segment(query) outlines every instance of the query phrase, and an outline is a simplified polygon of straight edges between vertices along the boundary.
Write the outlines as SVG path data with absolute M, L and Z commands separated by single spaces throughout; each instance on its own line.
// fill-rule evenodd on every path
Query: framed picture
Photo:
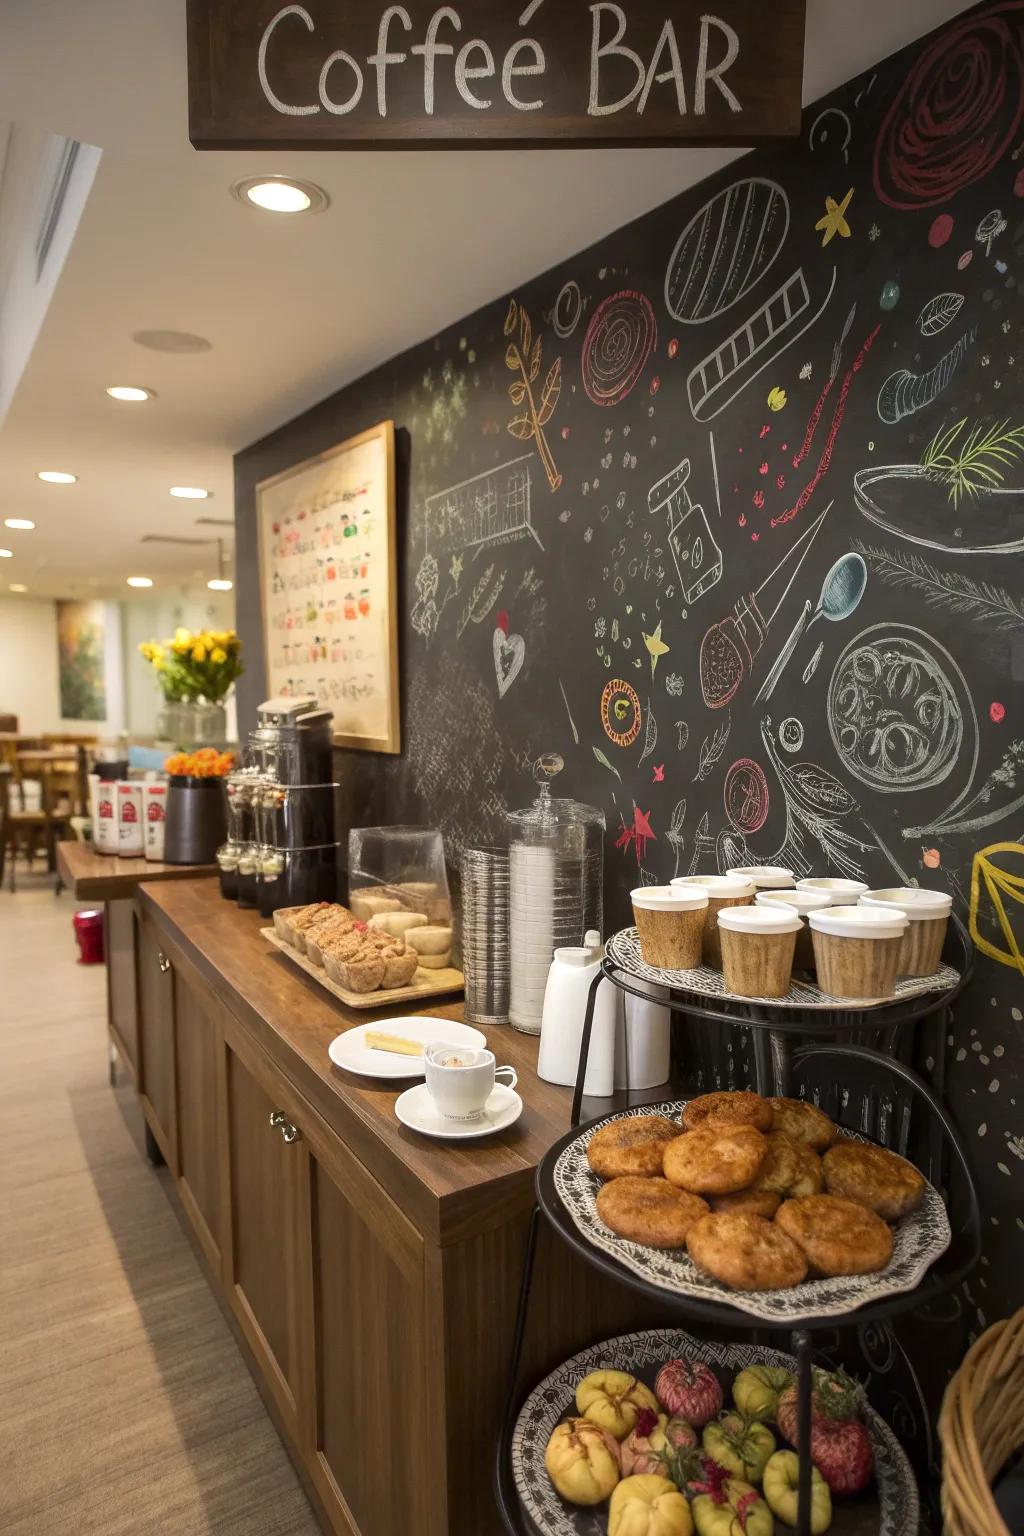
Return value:
M 257 485 L 256 496 L 267 676 L 272 697 L 314 696 L 334 714 L 334 739 L 336 746 L 394 754 L 400 753 L 394 421 L 385 422 Z

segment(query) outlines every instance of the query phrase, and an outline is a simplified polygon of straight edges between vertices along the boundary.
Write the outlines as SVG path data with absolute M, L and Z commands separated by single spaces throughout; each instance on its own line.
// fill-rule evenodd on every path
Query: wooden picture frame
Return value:
M 392 754 L 401 752 L 398 625 L 395 423 L 388 420 L 257 484 L 255 493 L 266 674 L 270 697 L 313 694 L 335 714 L 334 744 L 339 747 Z

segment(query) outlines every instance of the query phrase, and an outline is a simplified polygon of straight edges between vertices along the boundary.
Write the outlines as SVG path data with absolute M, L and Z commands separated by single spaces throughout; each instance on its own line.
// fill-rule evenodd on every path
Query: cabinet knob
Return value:
M 300 1139 L 300 1133 L 297 1127 L 293 1124 L 287 1124 L 282 1127 L 282 1135 L 285 1142 L 290 1145 Z
M 286 1123 L 286 1117 L 284 1113 L 278 1110 L 274 1110 L 270 1112 L 269 1121 L 271 1128 L 278 1128 L 283 1127 Z
M 162 952 L 158 952 L 158 964 L 160 972 L 166 974 L 171 968 L 171 963 L 167 956 Z

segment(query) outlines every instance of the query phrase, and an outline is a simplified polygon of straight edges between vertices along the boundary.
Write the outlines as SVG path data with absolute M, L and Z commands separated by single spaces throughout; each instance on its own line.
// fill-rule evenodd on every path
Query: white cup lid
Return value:
M 692 887 L 686 888 L 674 883 L 668 887 L 643 887 L 631 892 L 631 900 L 634 907 L 642 910 L 663 911 L 690 911 L 705 908 L 708 904 L 708 892 L 701 887 Z
M 754 866 L 738 867 L 728 872 L 732 875 L 750 880 L 759 889 L 784 889 L 793 887 L 795 880 L 794 871 L 783 867 L 782 866 Z
M 904 910 L 911 921 L 940 919 L 949 916 L 952 906 L 952 895 L 943 892 L 904 887 L 869 891 L 861 895 L 859 904 L 875 909 L 886 909 L 895 906 Z
M 760 891 L 756 898 L 756 904 L 760 907 L 776 908 L 787 907 L 804 916 L 814 910 L 832 905 L 832 898 L 827 892 L 817 891 L 800 891 L 793 889 Z
M 673 889 L 698 887 L 706 890 L 709 897 L 720 898 L 752 897 L 755 892 L 755 887 L 751 879 L 733 874 L 726 875 L 698 875 L 674 879 L 671 883 Z
M 840 878 L 825 878 L 813 877 L 797 881 L 796 890 L 816 890 L 829 892 L 835 897 L 848 897 L 853 902 L 868 889 L 866 882 Z
M 780 906 L 776 907 L 764 906 L 752 906 L 724 909 L 718 916 L 719 927 L 731 932 L 750 933 L 783 934 L 801 931 L 803 922 L 791 907 Z
M 885 910 L 873 907 L 847 905 L 843 906 L 832 906 L 810 912 L 808 920 L 812 929 L 832 936 L 883 939 L 898 937 L 906 930 L 909 921 L 905 912 L 901 908 L 892 907 Z

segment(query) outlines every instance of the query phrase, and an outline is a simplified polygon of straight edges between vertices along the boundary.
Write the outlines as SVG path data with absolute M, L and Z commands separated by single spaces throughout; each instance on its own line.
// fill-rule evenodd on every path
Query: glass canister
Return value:
M 575 802 L 552 799 L 551 782 L 564 765 L 562 759 L 554 754 L 540 758 L 533 771 L 539 794 L 532 806 L 510 814 L 509 885 L 510 1023 L 523 1033 L 540 1034 L 548 973 L 555 949 L 581 945 L 584 929 L 584 873 L 586 829 Z
M 593 930 L 603 935 L 604 850 L 606 829 L 606 816 L 602 809 L 566 799 L 552 801 L 558 810 L 579 820 L 584 830 L 583 875 L 583 927 L 585 933 Z

